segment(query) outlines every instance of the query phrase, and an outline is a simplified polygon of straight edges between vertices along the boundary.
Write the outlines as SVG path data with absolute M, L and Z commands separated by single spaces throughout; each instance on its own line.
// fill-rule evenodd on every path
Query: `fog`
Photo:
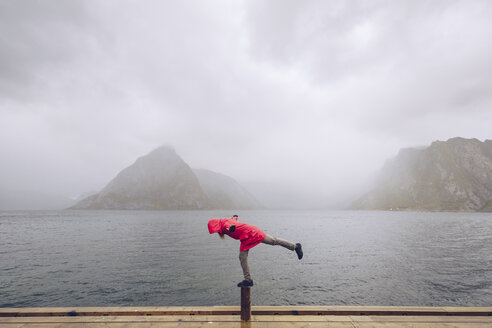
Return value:
M 427 146 L 433 141 L 457 137 L 491 139 L 492 114 L 492 2 L 488 1 L 180 1 L 35 1 L 3 0 L 0 7 L 0 209 L 62 208 L 81 194 L 99 190 L 121 170 L 160 145 L 171 145 L 192 168 L 205 168 L 231 176 L 253 193 L 263 204 L 273 208 L 340 208 L 366 191 L 378 170 L 403 147 Z

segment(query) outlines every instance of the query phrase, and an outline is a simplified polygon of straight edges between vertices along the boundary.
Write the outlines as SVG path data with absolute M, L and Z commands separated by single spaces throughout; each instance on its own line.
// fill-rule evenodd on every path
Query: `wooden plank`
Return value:
M 0 309 L 0 317 L 11 316 L 130 316 L 141 315 L 145 316 L 158 315 L 231 315 L 240 314 L 240 307 L 169 307 L 137 308 L 117 308 L 113 307 L 107 308 L 103 307 L 99 308 L 93 307 L 95 308 L 26 308 L 16 309 L 10 308 Z
M 171 327 L 194 328 L 206 327 L 209 328 L 219 327 L 244 328 L 293 328 L 308 327 L 312 328 L 327 327 L 372 328 L 401 327 L 424 328 L 448 328 L 452 327 L 459 328 L 491 328 L 490 323 L 464 323 L 460 324 L 409 322 L 400 324 L 391 322 L 385 323 L 357 322 L 241 322 L 214 322 L 210 323 L 206 322 L 162 322 L 149 324 L 144 322 L 128 323 L 118 323 L 104 324 L 92 322 L 93 323 L 63 323 L 59 324 L 47 323 L 23 324 L 11 324 L 0 327 L 5 328 L 91 328 L 95 327 L 118 328 L 138 328 L 142 327 L 164 328 Z
M 464 328 L 492 328 L 492 317 L 439 316 L 435 317 L 427 316 L 342 316 L 275 316 L 252 316 L 251 322 L 241 322 L 238 316 L 173 316 L 151 317 L 141 316 L 105 317 L 101 316 L 91 317 L 19 317 L 1 318 L 0 323 L 0 328 L 42 328 L 46 327 L 81 328 L 104 327 L 108 328 L 141 327 L 186 327 L 190 328 L 203 327 L 237 327 L 246 328 L 250 327 L 261 328 L 271 328 L 282 327 L 289 328 L 310 327 L 314 328 L 321 327 L 357 327 L 361 328 L 398 327 L 435 328 L 453 327 Z
M 374 307 L 352 306 L 252 306 L 252 313 L 255 315 L 459 315 L 474 316 L 479 315 L 488 316 L 492 315 L 492 307 Z M 236 306 L 213 306 L 211 307 L 92 307 L 70 308 L 0 308 L 0 317 L 11 316 L 110 316 L 130 316 L 141 315 L 145 316 L 156 315 L 232 315 L 240 314 L 240 307 Z
M 69 317 L 56 316 L 54 317 L 8 317 L 0 318 L 0 323 L 19 322 L 31 323 L 36 322 L 45 323 L 52 322 L 56 323 L 61 322 L 153 322 L 170 321 L 174 322 L 195 321 L 220 321 L 235 322 L 240 320 L 240 316 L 133 316 L 99 316 L 89 317 L 91 316 Z
M 491 328 L 490 323 L 464 323 L 460 324 L 440 323 L 424 323 L 418 322 L 401 324 L 397 323 L 377 323 L 357 322 L 351 327 L 362 328 L 393 328 L 397 327 L 426 328 Z
M 355 321 L 360 322 L 447 322 L 492 323 L 492 317 L 478 316 L 471 317 L 459 316 L 293 316 L 289 315 L 283 316 L 275 316 L 252 316 L 251 321 L 256 322 L 326 322 L 330 321 L 345 322 Z M 209 322 L 236 322 L 240 320 L 239 316 L 136 316 L 121 316 L 69 317 L 54 316 L 56 317 L 5 317 L 0 319 L 0 323 L 11 323 L 15 322 L 20 323 L 50 323 L 71 322 L 75 323 L 92 322 L 110 323 L 113 322 L 161 322 L 165 321 L 176 322 L 200 322 L 204 321 Z
M 451 308 L 429 307 L 348 307 L 343 306 L 337 307 L 295 307 L 253 307 L 252 312 L 256 315 L 287 315 L 291 314 L 296 315 L 422 315 L 466 315 L 470 316 L 477 315 L 487 316 L 492 315 L 492 307 L 472 308 Z
M 150 327 L 157 328 L 179 327 L 184 328 L 223 328 L 252 328 L 297 328 L 301 327 L 320 328 L 331 327 L 350 328 L 355 328 L 352 322 L 320 322 L 306 323 L 284 322 L 265 322 L 261 323 L 243 322 L 239 321 L 237 322 L 214 322 L 210 323 L 206 322 L 167 322 L 153 323 Z M 72 323 L 54 324 L 50 323 L 42 324 L 13 324 L 0 328 L 97 328 L 101 327 L 112 328 L 138 328 L 143 327 L 148 328 L 150 323 L 138 322 L 140 323 L 115 323 L 103 325 L 100 323 Z

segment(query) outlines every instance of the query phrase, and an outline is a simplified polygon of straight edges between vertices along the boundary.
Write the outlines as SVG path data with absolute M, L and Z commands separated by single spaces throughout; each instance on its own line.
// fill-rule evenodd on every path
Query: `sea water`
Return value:
M 243 278 L 238 258 L 239 242 L 227 237 L 223 240 L 207 232 L 207 221 L 213 217 L 222 218 L 238 214 L 240 221 L 256 225 L 271 235 L 303 244 L 304 258 L 299 261 L 295 253 L 281 247 L 261 244 L 249 251 L 249 262 L 253 280 L 252 300 L 254 305 L 374 305 L 399 306 L 492 306 L 492 215 L 485 213 L 447 213 L 348 211 L 16 211 L 0 212 L 0 307 L 151 306 L 190 306 L 239 305 L 240 293 L 236 285 Z

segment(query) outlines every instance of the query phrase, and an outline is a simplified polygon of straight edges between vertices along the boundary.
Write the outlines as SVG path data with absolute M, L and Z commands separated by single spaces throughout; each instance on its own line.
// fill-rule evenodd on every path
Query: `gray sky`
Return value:
M 421 146 L 456 136 L 491 139 L 492 106 L 492 1 L 264 1 L 64 1 L 0 0 L 0 193 L 8 194 L 20 191 L 71 196 L 100 189 L 122 169 L 160 145 L 171 145 L 191 167 L 210 169 L 233 177 L 270 205 L 313 207 L 334 206 L 364 192 L 375 172 L 402 147 Z

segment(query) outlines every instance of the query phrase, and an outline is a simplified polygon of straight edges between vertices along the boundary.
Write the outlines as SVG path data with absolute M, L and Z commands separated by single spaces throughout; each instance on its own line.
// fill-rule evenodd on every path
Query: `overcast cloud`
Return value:
M 63 197 L 74 197 L 86 192 L 99 190 L 122 169 L 160 145 L 171 145 L 191 167 L 210 169 L 235 178 L 269 206 L 318 207 L 339 206 L 364 192 L 376 171 L 401 148 L 428 145 L 432 142 L 458 136 L 483 140 L 491 138 L 492 104 L 492 1 L 230 1 L 54 1 L 0 0 L 0 208 L 42 207 L 29 198 L 9 205 L 5 195 L 30 192 Z

